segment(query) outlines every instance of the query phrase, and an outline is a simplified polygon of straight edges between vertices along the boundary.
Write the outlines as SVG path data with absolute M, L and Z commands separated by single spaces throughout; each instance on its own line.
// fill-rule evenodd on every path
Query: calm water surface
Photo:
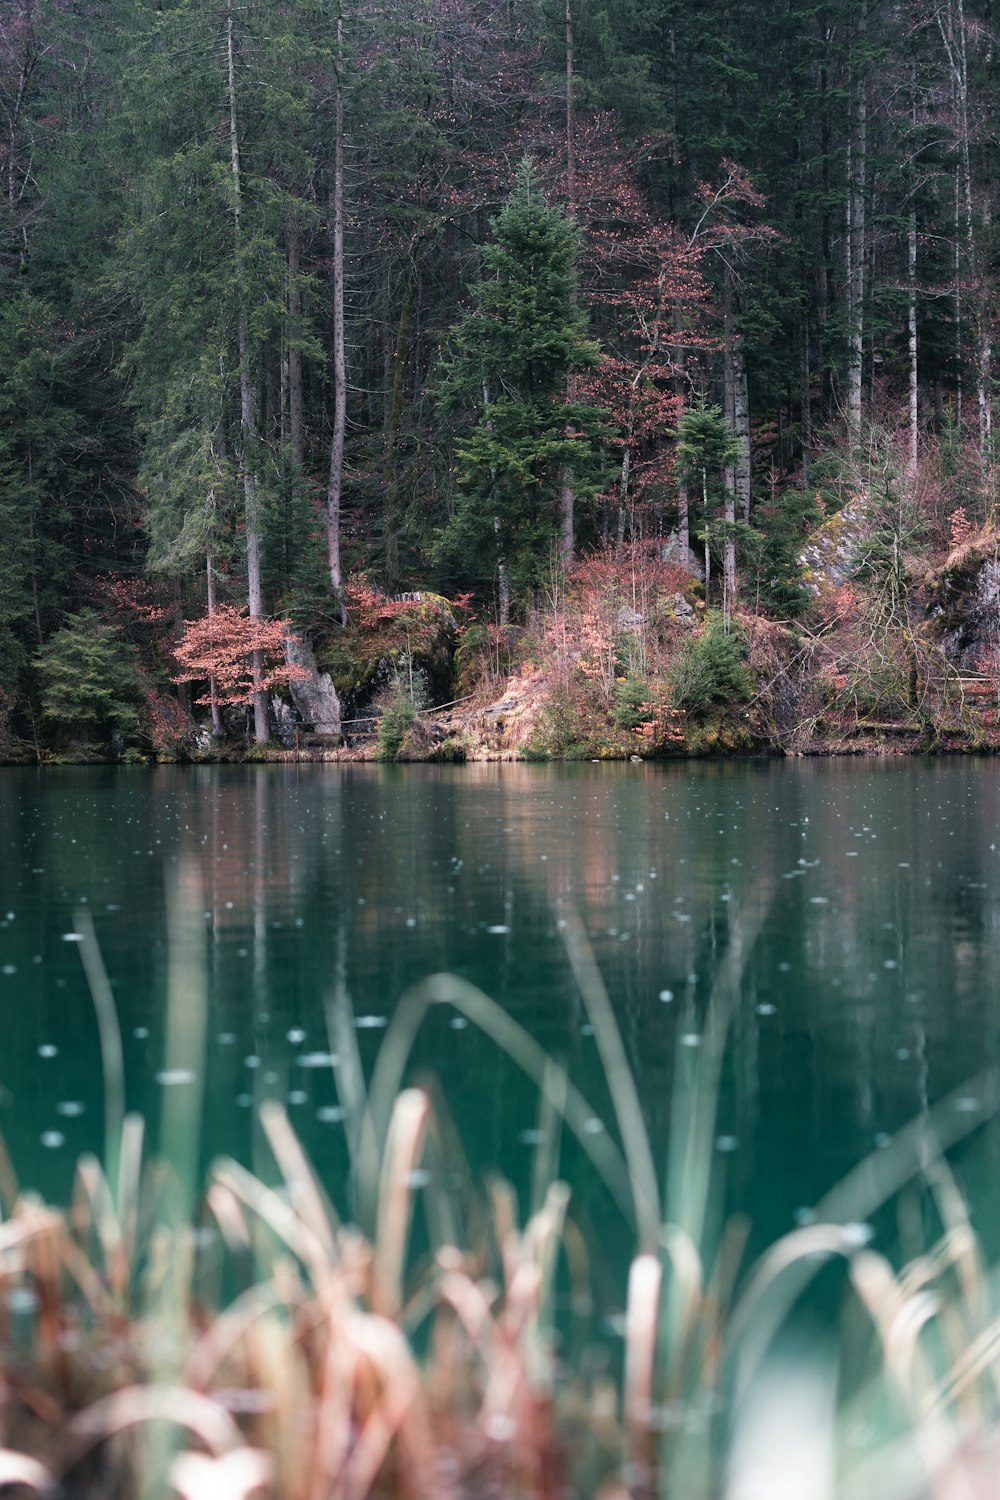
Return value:
M 735 920 L 760 923 L 730 1027 L 716 1130 L 716 1160 L 727 1204 L 750 1212 L 760 1242 L 792 1226 L 795 1215 L 902 1124 L 998 1059 L 1000 1052 L 1000 764 L 959 760 L 892 763 L 833 761 L 676 766 L 282 767 L 4 771 L 0 777 L 0 1126 L 24 1181 L 65 1196 L 78 1152 L 101 1147 L 102 1089 L 97 1028 L 75 938 L 81 904 L 91 912 L 117 1003 L 125 1042 L 128 1102 L 157 1128 L 165 1104 L 204 1119 L 203 1154 L 259 1158 L 253 1103 L 280 1096 L 337 1193 L 346 1163 L 341 1102 L 328 1056 L 348 1035 L 369 1068 L 400 995 L 419 978 L 446 968 L 480 985 L 562 1062 L 604 1115 L 608 1105 L 594 1040 L 566 959 L 564 912 L 580 912 L 613 1000 L 660 1165 L 666 1162 L 673 1077 L 700 1045 L 706 1005 Z M 442 1005 L 423 1023 L 412 1068 L 437 1074 L 473 1162 L 527 1182 L 538 1133 L 536 1092 L 476 1028 Z M 195 905 L 196 923 L 171 971 L 168 912 Z M 997 1130 L 986 1125 L 973 1146 L 985 1181 L 998 1166 Z M 601 1199 L 581 1168 L 580 1197 L 598 1211 Z M 203 1012 L 185 996 L 200 973 L 206 990 Z

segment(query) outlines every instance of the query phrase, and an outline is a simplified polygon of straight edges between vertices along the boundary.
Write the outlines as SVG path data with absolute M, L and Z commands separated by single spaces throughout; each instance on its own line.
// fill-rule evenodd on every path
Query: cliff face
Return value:
M 934 571 L 929 578 L 929 614 L 947 659 L 961 672 L 977 672 L 995 652 L 1000 641 L 1000 537 L 995 531 L 979 535 L 953 550 L 942 567 Z

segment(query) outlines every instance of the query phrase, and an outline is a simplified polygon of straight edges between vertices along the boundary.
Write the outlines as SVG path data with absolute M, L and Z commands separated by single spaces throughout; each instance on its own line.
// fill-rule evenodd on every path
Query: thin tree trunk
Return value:
M 801 443 L 803 484 L 808 488 L 812 445 L 811 394 L 811 369 L 808 321 L 803 317 L 801 328 L 800 378 L 801 382 L 800 403 Z
M 499 624 L 502 629 L 508 629 L 510 622 L 510 589 L 508 565 L 503 540 L 501 519 L 499 513 L 495 511 L 493 519 L 496 549 L 498 593 L 498 614 Z M 490 404 L 490 393 L 485 377 L 482 382 L 484 409 L 488 411 Z M 496 478 L 496 470 L 491 465 L 491 484 L 495 490 Z M 492 430 L 492 423 L 487 420 L 486 425 L 488 430 Z
M 674 341 L 674 363 L 677 373 L 673 382 L 674 394 L 679 404 L 683 402 L 685 394 L 683 328 L 683 315 L 679 302 L 675 302 L 672 318 Z M 687 568 L 690 549 L 690 505 L 688 487 L 686 481 L 678 484 L 677 498 L 678 510 L 678 535 L 681 561 L 683 566 Z
M 236 100 L 232 0 L 227 0 L 227 45 L 231 162 L 234 191 L 234 224 L 239 294 L 238 338 L 240 402 L 241 419 L 239 464 L 243 475 L 247 558 L 248 602 L 251 621 L 262 619 L 261 551 L 255 474 L 253 468 L 254 430 L 253 396 L 249 358 L 249 322 L 242 260 L 241 179 Z M 256 743 L 265 743 L 268 737 L 266 698 L 262 689 L 263 671 L 263 654 L 255 651 L 252 662 L 254 734 Z
M 631 459 L 632 435 L 632 421 L 630 416 L 623 450 L 619 484 L 619 504 L 616 535 L 616 553 L 620 554 L 624 544 L 626 527 Z
M 703 510 L 705 525 L 704 554 L 704 594 L 706 606 L 709 600 L 710 560 L 709 524 L 710 522 L 707 481 L 707 470 L 702 468 L 702 492 Z
M 384 478 L 385 490 L 384 512 L 385 526 L 385 586 L 390 596 L 398 591 L 400 580 L 399 557 L 399 438 L 404 400 L 407 358 L 417 281 L 415 266 L 411 265 L 407 271 L 398 325 L 392 368 L 391 396 L 387 417 Z
M 299 325 L 301 309 L 301 296 L 299 283 L 300 241 L 298 225 L 293 222 L 289 223 L 287 249 L 288 291 L 287 298 L 289 330 L 287 362 L 289 438 L 293 461 L 297 469 L 296 482 L 300 481 L 305 459 L 303 405 L 302 360 Z
M 574 83 L 575 55 L 574 26 L 572 0 L 566 0 L 565 13 L 566 87 L 566 146 L 568 211 L 573 213 L 576 185 L 575 138 L 575 106 Z M 560 492 L 560 520 L 558 553 L 560 566 L 564 571 L 572 565 L 574 551 L 575 503 L 573 470 L 567 465 L 562 470 Z M 576 394 L 576 382 L 571 374 L 566 383 L 566 402 L 573 402 Z M 573 429 L 567 426 L 566 435 L 571 437 Z
M 723 615 L 727 630 L 736 590 L 736 565 L 734 532 L 736 509 L 736 474 L 735 457 L 726 464 L 724 475 L 723 605 Z M 735 406 L 734 326 L 732 272 L 727 263 L 724 274 L 723 307 L 724 341 L 723 353 L 724 373 L 724 414 L 727 427 L 732 434 L 736 429 Z
M 216 610 L 216 582 L 214 564 L 214 540 L 213 529 L 210 525 L 206 549 L 207 614 L 210 620 L 214 618 Z M 210 705 L 213 737 L 222 739 L 224 732 L 216 675 L 212 672 L 209 678 Z M 213 515 L 215 508 L 214 489 L 209 496 L 209 505 Z
M 335 75 L 335 130 L 332 199 L 333 279 L 333 361 L 334 411 L 326 511 L 326 525 L 328 560 L 331 584 L 339 606 L 342 622 L 346 623 L 341 556 L 341 518 L 346 416 L 346 373 L 344 309 L 343 177 L 344 133 L 342 76 L 343 72 L 343 18 L 338 14 Z
M 918 460 L 919 413 L 917 304 L 917 227 L 916 210 L 913 206 L 910 214 L 907 249 L 908 267 L 908 311 L 909 397 L 908 468 L 911 479 L 916 476 Z
M 860 439 L 862 399 L 863 337 L 866 251 L 866 231 L 865 212 L 867 157 L 867 109 L 866 86 L 862 62 L 858 62 L 853 118 L 848 138 L 847 230 L 845 239 L 848 333 L 847 425 L 851 449 L 856 449 Z M 866 19 L 863 10 L 859 26 L 863 38 Z
M 174 577 L 172 581 L 173 609 L 173 632 L 175 644 L 179 645 L 183 636 L 185 623 L 184 618 L 183 583 L 181 577 Z M 189 714 L 191 709 L 191 696 L 189 683 L 183 682 L 177 684 L 177 698 L 179 706 L 185 714 Z
M 750 436 L 750 417 L 748 383 L 745 358 L 741 338 L 737 336 L 733 353 L 734 375 L 734 430 L 737 447 L 735 467 L 735 487 L 738 512 L 741 520 L 746 524 L 750 522 L 752 498 L 752 456 Z

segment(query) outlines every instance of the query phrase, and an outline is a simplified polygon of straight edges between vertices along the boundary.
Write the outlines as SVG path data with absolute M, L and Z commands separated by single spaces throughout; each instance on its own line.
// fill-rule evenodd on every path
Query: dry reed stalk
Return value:
M 662 1285 L 662 1265 L 657 1257 L 645 1252 L 636 1257 L 630 1268 L 626 1316 L 623 1403 L 627 1455 L 639 1489 L 645 1493 L 653 1493 L 653 1462 L 651 1416 L 653 1406 L 660 1298 Z
M 627 1058 L 612 1006 L 584 926 L 577 913 L 569 907 L 563 914 L 565 947 L 598 1047 L 624 1148 L 641 1249 L 651 1250 L 656 1243 L 662 1218 L 656 1172 L 633 1073 Z
M 429 1110 L 429 1100 L 424 1092 L 408 1088 L 398 1096 L 391 1114 L 380 1182 L 374 1252 L 374 1307 L 390 1319 L 398 1315 L 403 1303 L 402 1282 L 413 1204 L 413 1177 L 421 1157 Z
M 38 1461 L 21 1453 L 8 1450 L 0 1450 L 0 1487 L 12 1486 L 34 1490 L 37 1494 L 47 1496 L 56 1490 L 56 1480 L 49 1470 Z
M 500 1046 L 541 1091 L 551 1098 L 579 1142 L 626 1218 L 634 1222 L 635 1209 L 628 1186 L 629 1178 L 625 1158 L 606 1131 L 594 1132 L 592 1123 L 598 1114 L 570 1080 L 555 1085 L 552 1061 L 538 1043 L 494 1001 L 475 986 L 453 974 L 435 974 L 406 993 L 395 1010 L 376 1059 L 369 1092 L 372 1128 L 365 1138 L 360 1167 L 362 1181 L 377 1182 L 379 1177 L 379 1153 L 384 1142 L 392 1104 L 400 1091 L 403 1074 L 422 1022 L 431 1005 L 450 1004 Z
M 170 1472 L 170 1483 L 184 1500 L 249 1500 L 249 1495 L 267 1488 L 271 1479 L 271 1463 L 266 1454 L 244 1447 L 218 1458 L 192 1453 L 182 1453 L 173 1460 Z

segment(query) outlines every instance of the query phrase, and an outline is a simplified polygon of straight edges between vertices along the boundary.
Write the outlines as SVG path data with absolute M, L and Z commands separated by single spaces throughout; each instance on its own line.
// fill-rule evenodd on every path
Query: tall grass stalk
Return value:
M 362 1072 L 342 966 L 327 1015 L 357 1177 L 357 1224 L 342 1219 L 278 1102 L 260 1105 L 269 1179 L 225 1158 L 207 1174 L 199 1224 L 192 1212 L 198 1113 L 170 1105 L 161 1124 L 172 1167 L 143 1162 L 142 1123 L 126 1114 L 112 1031 L 113 1001 L 90 928 L 82 944 L 111 1071 L 108 1172 L 92 1157 L 80 1160 L 70 1208 L 59 1213 L 21 1191 L 0 1147 L 0 1389 L 0 1485 L 88 1500 L 176 1493 L 184 1500 L 435 1500 L 592 1495 L 671 1500 L 984 1500 L 997 1492 L 990 1445 L 1000 1432 L 1000 1287 L 985 1263 L 944 1151 L 979 1121 L 950 1097 L 839 1184 L 817 1207 L 818 1221 L 792 1232 L 741 1273 L 747 1226 L 735 1221 L 709 1254 L 710 1148 L 725 1035 L 769 901 L 766 890 L 733 920 L 688 1089 L 710 1092 L 676 1105 L 663 1198 L 618 1025 L 581 924 L 565 919 L 570 957 L 605 1067 L 614 1120 L 602 1123 L 568 1075 L 486 994 L 455 976 L 434 975 L 405 995 L 386 1033 L 369 1081 Z M 501 1181 L 466 1195 L 446 1185 L 461 1169 L 460 1144 L 432 1091 L 402 1087 L 421 1019 L 434 1004 L 451 1004 L 495 1040 L 538 1086 L 540 1135 L 528 1215 L 522 1224 L 515 1192 Z M 577 1138 L 635 1236 L 625 1304 L 621 1385 L 595 1369 L 561 1367 L 556 1302 L 568 1285 L 579 1316 L 595 1303 L 588 1242 L 558 1171 L 561 1126 Z M 829 1340 L 781 1357 L 776 1338 L 819 1266 L 839 1257 L 874 1351 L 850 1390 L 842 1387 Z M 173 920 L 167 1063 L 203 1078 L 206 996 L 197 887 L 181 883 Z M 872 1245 L 864 1221 L 890 1199 L 917 1190 L 938 1231 L 925 1243 L 915 1214 L 903 1215 L 911 1254 L 899 1269 Z M 996 1108 L 1000 1086 L 993 1070 L 971 1086 L 985 1106 Z M 421 1200 L 428 1242 L 418 1261 L 411 1246 Z M 859 1443 L 862 1419 L 877 1435 Z

